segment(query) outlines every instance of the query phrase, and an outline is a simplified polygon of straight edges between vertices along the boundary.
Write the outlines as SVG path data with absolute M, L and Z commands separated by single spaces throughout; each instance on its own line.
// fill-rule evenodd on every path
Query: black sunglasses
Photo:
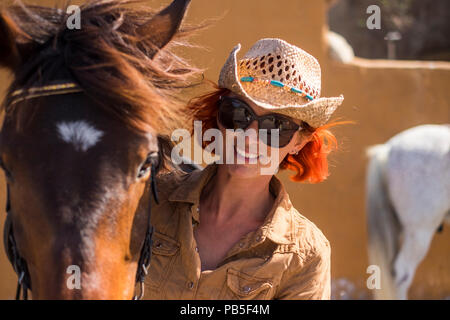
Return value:
M 267 133 L 267 141 L 262 141 L 269 146 L 279 148 L 285 146 L 289 143 L 296 131 L 303 128 L 291 120 L 289 118 L 279 114 L 273 113 L 261 116 L 257 116 L 250 106 L 245 102 L 237 98 L 234 98 L 225 96 L 219 98 L 218 105 L 218 121 L 227 129 L 240 129 L 244 130 L 249 127 L 252 122 L 256 120 L 258 123 L 258 129 L 265 129 Z M 279 130 L 279 139 L 278 144 L 272 146 L 271 130 L 274 130 Z

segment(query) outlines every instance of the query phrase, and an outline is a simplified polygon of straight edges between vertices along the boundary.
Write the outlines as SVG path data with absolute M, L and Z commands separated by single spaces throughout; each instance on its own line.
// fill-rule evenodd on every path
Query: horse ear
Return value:
M 10 17 L 3 12 L 0 12 L 0 66 L 6 67 L 12 69 L 19 63 L 20 59 L 19 50 L 17 42 L 17 39 L 19 32 L 15 24 Z
M 190 1 L 191 0 L 174 0 L 169 6 L 157 14 L 149 21 L 144 24 L 137 29 L 138 34 L 151 40 L 157 48 L 162 49 L 166 44 L 170 42 L 178 30 L 183 19 Z

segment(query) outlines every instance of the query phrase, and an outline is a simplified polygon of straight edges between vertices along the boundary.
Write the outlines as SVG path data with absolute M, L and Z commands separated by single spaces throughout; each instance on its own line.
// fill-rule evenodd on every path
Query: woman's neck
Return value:
M 214 220 L 219 224 L 236 219 L 244 219 L 241 221 L 256 222 L 262 222 L 267 214 L 273 206 L 274 198 L 271 193 L 269 187 L 272 176 L 264 175 L 253 178 L 237 178 L 230 175 L 224 167 L 219 166 L 216 173 L 204 188 L 200 198 L 200 205 L 202 214 L 211 214 L 210 218 Z

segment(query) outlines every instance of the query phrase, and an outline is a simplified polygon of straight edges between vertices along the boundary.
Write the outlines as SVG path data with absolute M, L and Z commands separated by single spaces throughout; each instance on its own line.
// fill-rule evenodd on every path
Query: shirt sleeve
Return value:
M 309 258 L 308 257 L 303 264 L 299 255 L 295 260 L 285 273 L 282 278 L 276 299 L 291 300 L 329 300 L 331 291 L 331 275 L 330 271 L 331 249 L 328 241 L 322 246 L 313 252 Z

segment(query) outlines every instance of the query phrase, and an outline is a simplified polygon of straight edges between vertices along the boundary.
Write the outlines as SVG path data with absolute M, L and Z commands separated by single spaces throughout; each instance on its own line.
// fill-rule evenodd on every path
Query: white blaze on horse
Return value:
M 381 289 L 373 291 L 376 299 L 407 299 L 407 294 L 418 265 L 424 259 L 436 230 L 441 229 L 444 222 L 450 223 L 450 125 L 422 125 L 401 132 L 383 144 L 370 147 L 367 153 L 370 158 L 367 175 L 367 204 L 369 243 L 369 258 L 371 264 L 378 265 L 381 269 Z

